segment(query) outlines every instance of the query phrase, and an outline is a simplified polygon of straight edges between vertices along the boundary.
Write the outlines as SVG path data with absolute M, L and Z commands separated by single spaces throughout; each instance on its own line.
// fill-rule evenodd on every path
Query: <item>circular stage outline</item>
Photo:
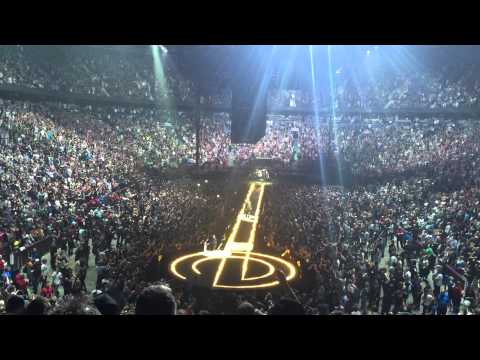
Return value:
M 217 255 L 209 256 L 207 252 L 198 252 L 179 257 L 171 263 L 170 268 L 171 272 L 177 277 L 183 280 L 187 280 L 189 276 L 179 272 L 178 268 L 180 264 L 190 261 L 189 270 L 198 275 L 202 275 L 197 266 L 201 263 L 216 260 L 220 260 L 225 261 L 229 259 L 235 259 L 247 261 L 247 268 L 250 261 L 262 263 L 264 265 L 266 265 L 269 270 L 261 275 L 247 278 L 242 276 L 242 280 L 246 282 L 266 278 L 274 274 L 276 266 L 271 263 L 275 263 L 280 264 L 288 270 L 288 274 L 285 275 L 288 282 L 297 276 L 297 271 L 294 265 L 282 258 L 266 254 L 254 252 L 242 252 L 225 255 Z M 215 283 L 215 280 L 212 284 L 212 288 L 237 289 L 252 289 L 276 286 L 281 283 L 277 280 L 272 280 L 274 281 L 251 285 L 228 285 Z M 219 265 L 217 272 L 222 270 Z M 194 258 L 201 257 L 198 259 Z

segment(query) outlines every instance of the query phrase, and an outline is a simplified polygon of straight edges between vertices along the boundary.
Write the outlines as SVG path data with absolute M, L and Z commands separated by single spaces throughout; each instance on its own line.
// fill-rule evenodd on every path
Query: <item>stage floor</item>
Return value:
M 293 279 L 297 272 L 293 265 L 281 258 L 268 254 L 255 252 L 256 229 L 259 218 L 266 183 L 260 182 L 252 182 L 242 207 L 238 215 L 232 231 L 223 247 L 223 252 L 201 252 L 185 255 L 173 261 L 170 267 L 171 272 L 180 279 L 192 282 L 194 284 L 219 289 L 233 289 L 231 290 L 264 288 L 280 285 L 275 271 L 280 270 L 286 275 L 287 281 Z

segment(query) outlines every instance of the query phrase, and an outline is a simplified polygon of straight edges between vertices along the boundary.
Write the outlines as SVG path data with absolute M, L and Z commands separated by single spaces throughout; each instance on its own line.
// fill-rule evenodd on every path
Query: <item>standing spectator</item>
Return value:
M 176 302 L 169 288 L 163 285 L 155 285 L 144 289 L 141 294 L 140 294 L 136 303 L 136 308 L 135 313 L 138 315 L 175 315 L 176 311 Z
M 50 283 L 47 282 L 42 288 L 41 291 L 41 296 L 47 299 L 51 299 L 54 294 L 54 290 Z
M 453 307 L 452 306 L 452 311 L 454 314 L 458 314 L 460 310 L 460 307 L 463 295 L 463 288 L 460 282 L 457 281 L 455 285 L 452 290 L 451 298 Z
M 5 309 L 7 314 L 14 315 L 20 315 L 24 313 L 25 309 L 25 302 L 23 298 L 17 295 L 10 295 L 6 303 Z
M 446 315 L 448 310 L 449 298 L 448 293 L 448 289 L 443 289 L 439 294 L 437 301 L 437 315 Z
M 435 299 L 433 295 L 431 294 L 431 290 L 427 287 L 425 287 L 422 296 L 422 308 L 423 306 L 422 314 L 425 315 L 429 314 L 433 314 L 433 308 Z

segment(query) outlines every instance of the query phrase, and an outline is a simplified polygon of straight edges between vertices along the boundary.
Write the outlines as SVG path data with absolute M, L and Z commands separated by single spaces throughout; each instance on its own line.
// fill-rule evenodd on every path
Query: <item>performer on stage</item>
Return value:
M 204 252 L 207 252 L 208 250 L 209 243 L 209 239 L 207 239 L 204 243 Z
M 245 208 L 245 214 L 250 215 L 250 214 L 252 211 L 251 203 L 252 202 L 248 201 Z
M 216 250 L 217 248 L 217 240 L 215 234 L 213 234 L 212 245 L 212 250 Z
M 269 177 L 269 173 L 267 169 L 263 169 L 262 173 L 263 177 L 265 180 L 269 180 L 270 176 Z

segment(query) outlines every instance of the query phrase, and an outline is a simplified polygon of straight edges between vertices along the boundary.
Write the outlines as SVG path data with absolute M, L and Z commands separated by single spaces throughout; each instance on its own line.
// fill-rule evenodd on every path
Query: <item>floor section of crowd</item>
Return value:
M 352 188 L 277 183 L 266 188 L 257 233 L 259 243 L 274 254 L 285 254 L 300 269 L 300 278 L 273 291 L 222 294 L 206 289 L 199 291 L 169 279 L 168 272 L 158 273 L 168 255 L 201 250 L 203 242 L 214 234 L 219 240 L 229 231 L 246 192 L 246 182 L 233 176 L 226 181 L 212 181 L 187 178 L 164 180 L 148 176 L 144 169 L 149 166 L 178 166 L 193 157 L 194 135 L 188 114 L 176 113 L 177 123 L 168 114 L 148 110 L 98 109 L 51 103 L 39 104 L 4 100 L 0 122 L 0 234 L 2 302 L 5 313 L 40 311 L 37 304 L 42 301 L 41 313 L 86 313 L 87 304 L 97 303 L 99 312 L 147 313 L 152 310 L 142 302 L 149 292 L 172 299 L 178 314 L 284 313 L 331 314 L 469 314 L 477 312 L 480 262 L 480 239 L 478 155 L 478 124 L 473 121 L 416 121 L 376 124 L 365 122 L 338 131 L 334 141 L 338 154 L 349 160 L 359 178 L 376 177 L 376 183 L 360 184 Z M 251 155 L 279 157 L 288 167 L 295 162 L 293 139 L 300 139 L 300 153 L 314 158 L 325 142 L 324 130 L 312 131 L 307 122 L 288 120 L 269 123 L 266 137 L 257 145 L 229 145 L 225 116 L 205 119 L 201 145 L 202 161 L 217 160 L 226 161 L 228 146 L 235 162 L 240 163 Z M 46 251 L 39 250 L 44 243 L 49 244 Z
M 0 282 L 0 314 L 76 314 L 203 315 L 214 314 L 279 315 L 361 315 L 374 314 L 463 315 L 480 314 L 480 125 L 478 117 L 480 82 L 478 65 L 461 60 L 446 66 L 419 66 L 416 71 L 400 71 L 386 60 L 373 72 L 365 70 L 365 65 L 338 68 L 329 75 L 336 80 L 313 91 L 296 88 L 280 76 L 267 89 L 268 111 L 265 136 L 256 144 L 236 144 L 231 141 L 232 124 L 228 110 L 232 104 L 231 77 L 218 70 L 211 82 L 200 84 L 186 76 L 172 55 L 155 62 L 156 46 L 123 53 L 103 47 L 50 47 L 48 52 L 37 46 L 9 45 L 0 47 Z M 261 207 L 254 217 L 257 223 L 255 246 L 261 252 L 281 257 L 297 267 L 298 276 L 288 282 L 283 272 L 275 272 L 280 286 L 256 291 L 220 291 L 176 278 L 169 271 L 169 263 L 180 255 L 202 251 L 205 241 L 217 244 L 228 238 L 249 188 L 248 170 L 261 160 L 267 160 L 272 183 L 264 189 Z M 327 182 L 314 184 L 298 177 L 314 170 L 321 179 L 327 159 L 335 160 L 340 180 L 333 186 Z M 295 180 L 280 176 L 285 173 L 295 174 Z M 40 101 L 39 94 L 53 100 Z

